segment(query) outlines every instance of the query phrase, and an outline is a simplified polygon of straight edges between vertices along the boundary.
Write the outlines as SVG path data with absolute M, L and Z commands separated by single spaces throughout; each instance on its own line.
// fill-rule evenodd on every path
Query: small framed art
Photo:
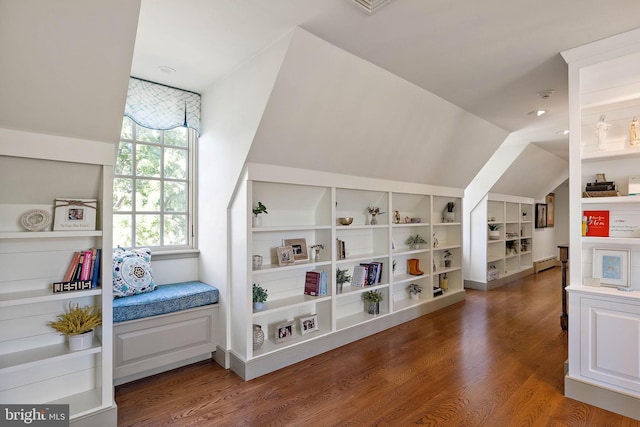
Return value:
M 56 198 L 54 212 L 54 231 L 88 231 L 96 229 L 96 222 L 97 200 L 91 199 Z
M 276 249 L 278 260 L 278 265 L 282 266 L 292 264 L 296 261 L 295 260 L 294 252 L 292 246 L 284 246 L 282 247 L 277 247 Z
M 292 320 L 277 324 L 275 331 L 275 337 L 276 345 L 290 340 L 294 337 L 295 333 L 295 325 L 293 320 Z
M 284 246 L 291 246 L 293 250 L 295 261 L 303 260 L 308 260 L 308 251 L 305 238 L 298 238 L 296 239 L 284 239 Z
M 545 203 L 536 203 L 535 208 L 536 206 L 535 228 L 546 228 L 547 226 L 547 204 Z
M 603 286 L 617 287 L 623 289 L 630 289 L 631 285 L 630 276 L 630 250 L 608 249 L 596 249 L 593 250 L 593 278 L 600 279 L 600 284 Z
M 313 315 L 305 316 L 299 318 L 300 333 L 303 335 L 319 330 L 317 313 Z

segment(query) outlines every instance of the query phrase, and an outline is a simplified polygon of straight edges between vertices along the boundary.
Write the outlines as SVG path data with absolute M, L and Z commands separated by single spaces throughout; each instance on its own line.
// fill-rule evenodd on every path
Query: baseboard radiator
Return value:
M 534 273 L 538 273 L 544 270 L 555 267 L 557 264 L 556 260 L 553 256 L 548 258 L 543 259 L 535 261 L 533 265 L 534 269 Z

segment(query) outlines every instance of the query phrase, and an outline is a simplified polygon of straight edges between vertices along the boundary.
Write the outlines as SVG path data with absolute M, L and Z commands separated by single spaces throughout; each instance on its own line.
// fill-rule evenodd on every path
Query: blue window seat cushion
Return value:
M 198 281 L 191 281 L 162 285 L 158 285 L 154 291 L 115 299 L 113 303 L 113 323 L 160 315 L 216 303 L 218 302 L 218 288 Z

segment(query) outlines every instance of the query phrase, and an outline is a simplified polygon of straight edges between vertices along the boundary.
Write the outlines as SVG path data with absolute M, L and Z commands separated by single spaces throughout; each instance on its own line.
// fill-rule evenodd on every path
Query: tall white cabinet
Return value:
M 0 129 L 0 284 L 0 402 L 7 404 L 69 404 L 71 425 L 116 426 L 117 416 L 113 396 L 112 373 L 112 322 L 111 239 L 112 181 L 115 156 L 114 146 L 110 144 Z M 96 231 L 52 231 L 52 226 L 40 232 L 27 231 L 20 224 L 20 215 L 31 209 L 42 209 L 53 214 L 54 199 L 59 197 L 93 198 L 98 200 Z M 102 311 L 102 327 L 98 328 L 92 346 L 86 350 L 70 352 L 64 338 L 46 324 L 67 309 L 69 304 L 98 305 Z M 101 288 L 53 294 L 52 284 L 62 279 L 74 252 L 93 247 L 103 248 Z
M 250 379 L 388 328 L 464 299 L 462 267 L 462 233 L 461 216 L 462 190 L 341 175 L 255 164 L 249 164 L 239 185 L 231 209 L 231 368 L 245 379 Z M 366 288 L 345 283 L 340 293 L 336 287 L 336 269 L 347 270 L 352 277 L 356 265 L 374 262 L 382 263 L 380 281 Z M 307 247 L 323 244 L 319 259 L 314 260 L 309 248 L 309 258 L 287 265 L 279 265 L 276 250 L 288 239 L 304 239 Z M 326 295 L 312 296 L 303 294 L 307 271 L 324 271 L 328 279 Z M 268 290 L 267 309 L 260 311 L 252 310 L 251 288 L 255 282 Z M 377 289 L 383 296 L 378 315 L 368 314 L 362 298 L 363 292 Z M 276 328 L 288 321 L 294 321 L 294 336 L 282 342 L 276 339 Z M 261 227 L 253 227 L 251 210 L 259 201 L 267 206 L 268 214 L 263 214 Z M 299 319 L 317 315 L 317 330 L 303 334 Z M 265 335 L 264 345 L 253 350 L 253 325 L 260 325 Z M 456 218 L 444 222 L 443 212 L 448 202 L 456 203 Z M 415 248 L 406 244 L 408 237 L 419 235 L 428 242 Z M 371 206 L 379 207 L 382 214 L 376 216 L 378 224 L 372 224 L 366 209 Z M 411 299 L 407 287 L 417 283 L 422 289 L 418 299 Z M 409 259 L 416 260 L 422 275 L 411 275 L 407 266 Z M 252 269 L 252 255 L 262 256 L 263 263 L 260 269 Z M 338 224 L 339 217 L 354 217 L 351 225 Z M 345 242 L 344 258 L 339 254 L 337 240 Z M 396 210 L 402 218 L 397 224 L 394 216 Z
M 488 193 L 471 212 L 471 247 L 470 256 L 469 279 L 465 281 L 465 287 L 480 290 L 489 290 L 533 272 L 533 234 L 534 222 L 533 199 L 525 197 Z M 490 227 L 496 228 L 496 236 L 489 235 Z
M 582 236 L 581 219 L 585 210 L 608 211 L 611 223 L 616 217 L 628 220 L 629 231 L 634 228 L 635 219 L 640 213 L 640 196 L 629 196 L 629 176 L 640 174 L 640 146 L 635 146 L 629 142 L 629 127 L 634 117 L 640 117 L 640 29 L 562 53 L 569 65 L 570 127 L 570 284 L 567 288 L 569 301 L 569 349 L 568 372 L 565 378 L 565 396 L 640 420 L 640 236 L 631 233 L 607 237 Z M 594 266 L 598 261 L 593 257 L 596 249 L 629 251 L 629 278 L 632 291 L 622 291 L 611 287 L 593 286 Z M 585 183 L 594 181 L 597 174 L 605 174 L 607 180 L 616 182 L 620 197 L 582 198 Z M 604 144 L 597 142 L 596 127 L 601 120 L 609 125 Z M 619 272 L 626 277 L 628 272 L 623 266 Z

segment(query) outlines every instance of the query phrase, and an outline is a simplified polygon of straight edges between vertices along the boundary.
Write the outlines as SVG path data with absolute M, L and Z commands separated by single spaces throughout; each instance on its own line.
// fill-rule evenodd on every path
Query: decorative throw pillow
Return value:
M 123 297 L 150 292 L 156 289 L 151 270 L 151 250 L 147 248 L 143 248 L 128 250 L 118 248 L 113 251 L 113 288 L 114 298 Z

